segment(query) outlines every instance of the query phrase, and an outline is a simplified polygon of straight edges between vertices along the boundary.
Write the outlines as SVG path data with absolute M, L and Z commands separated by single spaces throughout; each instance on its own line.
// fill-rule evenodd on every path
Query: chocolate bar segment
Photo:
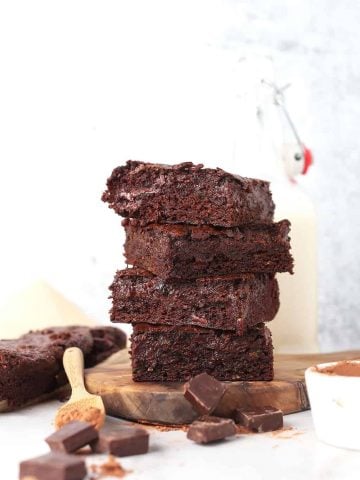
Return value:
M 110 288 L 112 295 L 112 306 L 110 317 L 112 322 L 135 323 L 147 323 L 163 325 L 192 325 L 201 327 L 235 331 L 242 335 L 247 328 L 258 323 L 270 321 L 275 317 L 279 307 L 279 293 L 278 284 L 273 275 L 261 274 L 245 274 L 238 276 L 213 277 L 179 281 L 171 280 L 164 281 L 148 272 L 137 268 L 118 271 Z
M 89 423 L 81 421 L 73 421 L 68 423 L 45 439 L 52 451 L 71 453 L 98 439 L 98 431 Z
M 98 440 L 92 443 L 92 448 L 95 453 L 108 453 L 120 457 L 142 454 L 147 453 L 149 448 L 149 433 L 144 429 L 135 427 L 121 426 L 111 426 L 105 425 L 100 431 Z
M 230 174 L 220 169 L 211 169 L 188 162 L 174 166 L 146 163 L 135 161 L 128 161 L 126 165 L 115 168 L 107 182 L 107 189 L 102 196 L 102 200 L 108 203 L 110 208 L 114 209 L 116 213 L 125 217 L 138 218 L 143 224 L 154 223 L 173 223 L 208 224 L 228 227 L 250 223 L 268 223 L 272 221 L 274 212 L 274 207 L 268 182 L 260 180 L 241 177 Z
M 51 453 L 21 462 L 20 467 L 20 480 L 29 477 L 33 477 L 37 480 L 81 480 L 85 478 L 86 474 L 86 469 L 84 460 L 77 456 L 60 453 Z
M 191 404 L 196 411 L 201 415 L 207 415 L 213 412 L 219 403 L 226 390 L 225 385 L 206 373 L 202 373 L 191 379 L 185 386 L 184 396 Z
M 201 373 L 205 372 L 219 380 L 273 380 L 273 349 L 270 331 L 262 324 L 258 324 L 250 328 L 241 336 L 225 331 L 192 327 L 178 327 L 143 324 L 136 324 L 133 329 L 131 349 L 133 381 L 178 382 L 183 382 Z
M 255 432 L 266 432 L 270 431 L 277 430 L 283 427 L 283 415 L 282 411 L 276 408 L 269 406 L 264 407 L 248 408 L 237 409 L 234 416 L 235 422 Z
M 187 438 L 197 443 L 204 444 L 210 443 L 216 441 L 222 440 L 228 437 L 235 435 L 236 431 L 236 427 L 234 422 L 230 419 L 221 418 L 212 416 L 208 416 L 195 421 L 191 425 L 187 433 Z
M 169 225 L 154 224 L 142 226 L 136 221 L 131 220 L 124 222 L 126 233 L 125 254 L 127 263 L 147 270 L 163 279 L 188 279 L 213 276 L 234 275 L 239 275 L 243 273 L 263 273 L 274 274 L 278 272 L 293 272 L 293 259 L 290 253 L 290 240 L 289 236 L 290 224 L 289 220 L 283 220 L 277 223 L 257 225 L 247 225 L 231 228 L 219 228 L 211 226 Z

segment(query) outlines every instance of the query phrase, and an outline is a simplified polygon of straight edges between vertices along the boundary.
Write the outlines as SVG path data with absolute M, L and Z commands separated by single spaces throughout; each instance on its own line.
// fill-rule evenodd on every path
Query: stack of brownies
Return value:
M 118 271 L 110 288 L 112 295 L 111 321 L 133 324 L 131 355 L 134 381 L 185 381 L 199 373 L 206 372 L 221 380 L 271 380 L 273 376 L 273 349 L 270 331 L 264 323 L 273 319 L 279 307 L 279 293 L 275 272 L 292 272 L 293 260 L 290 252 L 289 221 L 273 222 L 274 207 L 268 182 L 236 176 L 219 169 L 210 169 L 188 163 L 172 166 L 129 161 L 125 166 L 115 168 L 107 182 L 107 188 L 102 198 L 117 213 L 127 218 L 123 222 L 126 233 L 125 254 L 127 263 L 134 267 Z

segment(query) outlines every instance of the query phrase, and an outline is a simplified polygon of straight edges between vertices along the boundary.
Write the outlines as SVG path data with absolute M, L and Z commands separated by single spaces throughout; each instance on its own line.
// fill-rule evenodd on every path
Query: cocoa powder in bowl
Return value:
M 347 376 L 356 377 L 360 377 L 360 361 L 342 361 L 327 367 L 320 368 L 316 366 L 316 371 L 327 374 L 334 375 Z

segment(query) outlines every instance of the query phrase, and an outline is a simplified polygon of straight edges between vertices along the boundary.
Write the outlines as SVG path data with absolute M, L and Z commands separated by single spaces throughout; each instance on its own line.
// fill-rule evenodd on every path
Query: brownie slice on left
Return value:
M 220 380 L 240 381 L 273 380 L 273 349 L 270 332 L 264 324 L 259 324 L 247 330 L 246 334 L 239 336 L 233 333 L 196 327 L 163 326 L 144 324 L 136 324 L 132 336 L 131 351 L 133 380 L 141 382 L 183 382 L 198 374 L 205 372 Z
M 54 390 L 59 386 L 59 378 L 63 373 L 62 356 L 67 347 L 78 347 L 84 352 L 86 367 L 98 363 L 116 351 L 124 347 L 126 343 L 126 335 L 119 330 L 112 327 L 102 327 L 93 329 L 81 326 L 70 326 L 68 327 L 56 327 L 27 333 L 16 340 L 0 340 L 0 411 L 14 409 L 26 404 L 37 398 Z M 105 345 L 98 340 L 106 336 L 108 340 Z
M 180 326 L 187 325 L 234 331 L 241 335 L 251 326 L 258 323 L 270 321 L 275 317 L 279 307 L 279 296 L 278 283 L 272 274 L 245 274 L 237 276 L 221 276 L 179 281 L 175 280 L 163 280 L 144 270 L 137 268 L 130 268 L 125 270 L 118 271 L 110 288 L 112 295 L 112 308 L 110 314 L 112 322 L 130 323 L 134 324 L 141 323 L 176 325 Z

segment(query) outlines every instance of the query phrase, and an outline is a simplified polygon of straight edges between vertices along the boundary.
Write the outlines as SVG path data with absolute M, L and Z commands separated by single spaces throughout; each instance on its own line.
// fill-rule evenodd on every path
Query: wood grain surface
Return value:
M 91 392 L 102 396 L 108 414 L 118 417 L 153 424 L 161 424 L 174 425 L 191 423 L 197 416 L 190 405 L 183 396 L 184 385 L 171 383 L 141 383 L 132 381 L 130 364 L 127 351 L 123 350 L 117 353 L 101 364 L 85 371 L 85 380 L 87 389 Z M 261 406 L 270 405 L 280 408 L 286 414 L 302 411 L 310 408 L 305 385 L 304 372 L 307 367 L 320 363 L 341 360 L 360 359 L 360 351 L 350 351 L 324 354 L 288 355 L 275 355 L 275 379 L 270 382 L 226 382 L 228 388 L 222 400 L 215 413 L 220 416 L 229 416 L 234 409 L 240 406 Z

